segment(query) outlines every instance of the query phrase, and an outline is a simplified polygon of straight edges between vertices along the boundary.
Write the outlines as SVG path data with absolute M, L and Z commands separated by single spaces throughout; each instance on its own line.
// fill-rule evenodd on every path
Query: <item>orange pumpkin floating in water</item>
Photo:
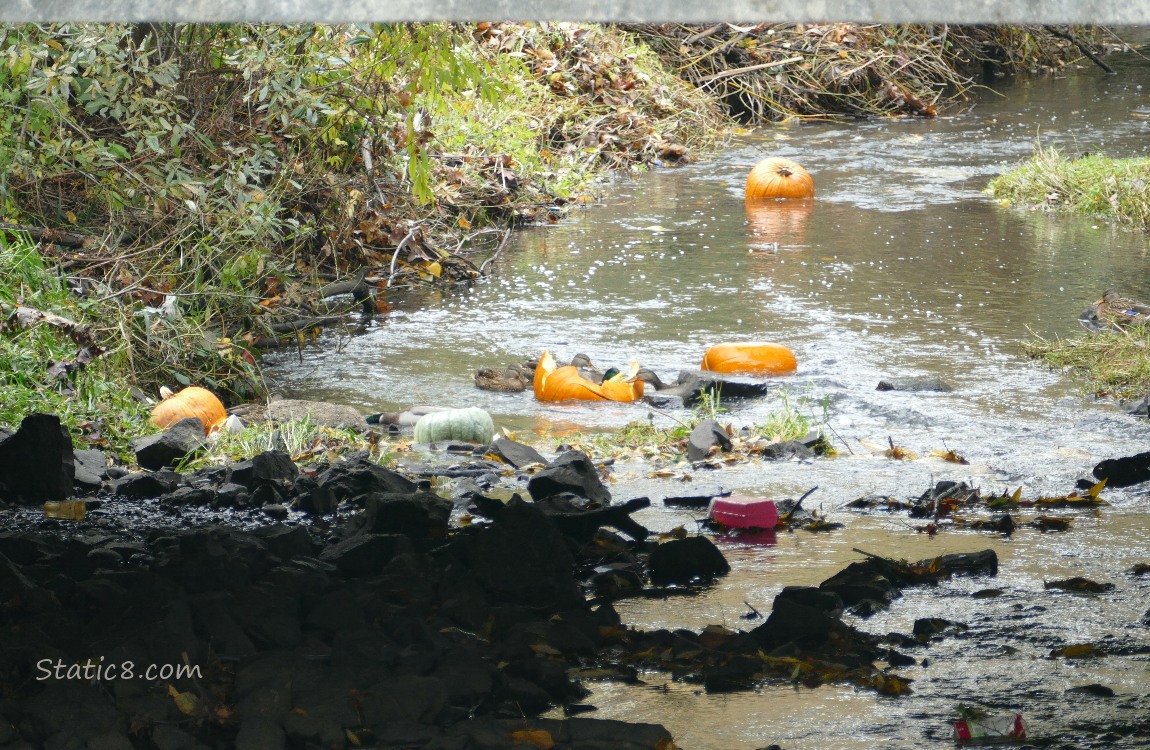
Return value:
M 781 157 L 771 157 L 761 161 L 752 169 L 747 178 L 745 192 L 746 199 L 771 198 L 813 198 L 815 193 L 813 179 L 809 173 L 798 163 Z
M 705 353 L 702 363 L 702 369 L 715 372 L 734 374 L 765 375 L 785 375 L 797 370 L 797 362 L 792 351 L 785 346 L 766 342 L 747 342 L 745 343 L 726 343 L 713 346 Z
M 196 417 L 203 422 L 205 434 L 209 434 L 220 427 L 227 419 L 227 413 L 221 401 L 212 393 L 204 388 L 192 386 L 185 388 L 175 395 L 167 397 L 153 408 L 151 418 L 152 424 L 165 429 L 185 418 Z
M 533 384 L 535 397 L 542 401 L 587 400 L 607 400 L 623 402 L 630 402 L 642 397 L 644 390 L 644 381 L 633 379 L 639 368 L 638 362 L 632 360 L 626 373 L 620 373 L 598 384 L 581 376 L 577 367 L 571 365 L 559 367 L 550 353 L 545 351 L 540 358 L 535 370 Z

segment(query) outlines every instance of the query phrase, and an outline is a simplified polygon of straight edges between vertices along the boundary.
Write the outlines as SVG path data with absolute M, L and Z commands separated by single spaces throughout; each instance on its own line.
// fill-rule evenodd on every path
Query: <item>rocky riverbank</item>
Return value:
M 547 459 L 505 438 L 469 452 L 464 463 L 491 475 L 490 452 L 525 490 L 505 502 L 483 495 L 474 482 L 448 500 L 432 492 L 426 478 L 385 469 L 363 454 L 298 464 L 282 451 L 268 451 L 232 465 L 182 474 L 165 465 L 131 474 L 76 454 L 57 417 L 35 414 L 0 442 L 4 530 L 0 535 L 0 628 L 5 645 L 0 658 L 0 746 L 8 748 L 344 748 L 594 748 L 628 750 L 674 748 L 672 735 L 658 725 L 589 719 L 582 679 L 637 680 L 637 670 L 653 664 L 712 692 L 750 689 L 764 679 L 845 680 L 895 696 L 908 691 L 910 682 L 889 670 L 906 660 L 889 640 L 861 632 L 840 618 L 845 608 L 863 611 L 885 606 L 901 587 L 965 572 L 993 575 L 998 563 L 993 552 L 952 556 L 913 565 L 875 558 L 855 564 L 818 587 L 787 587 L 761 625 L 745 633 L 714 625 L 700 631 L 645 631 L 623 624 L 610 602 L 622 597 L 686 594 L 729 570 L 721 552 L 705 535 L 652 535 L 629 515 L 649 502 L 644 497 L 614 504 L 597 465 L 577 450 Z M 82 520 L 44 518 L 43 498 L 83 503 Z M 569 716 L 564 720 L 538 718 L 557 705 Z M 928 638 L 946 627 L 925 623 Z

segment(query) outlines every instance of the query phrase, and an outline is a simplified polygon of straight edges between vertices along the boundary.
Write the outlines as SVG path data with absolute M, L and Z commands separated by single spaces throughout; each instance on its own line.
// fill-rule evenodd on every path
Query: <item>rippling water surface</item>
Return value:
M 554 226 L 518 232 L 495 265 L 496 274 L 465 291 L 420 293 L 393 299 L 394 313 L 357 336 L 270 358 L 275 385 L 285 394 L 351 403 L 367 413 L 421 402 L 484 406 L 503 426 L 537 435 L 545 446 L 566 429 L 615 427 L 649 415 L 640 404 L 544 405 L 527 395 L 477 391 L 471 381 L 475 368 L 517 362 L 548 348 L 562 358 L 583 350 L 603 367 L 636 357 L 666 377 L 697 366 L 705 346 L 718 341 L 767 339 L 791 346 L 800 362 L 798 374 L 776 382 L 776 397 L 752 404 L 731 404 L 727 418 L 737 424 L 759 421 L 779 407 L 779 391 L 815 418 L 825 415 L 840 457 L 812 462 L 765 463 L 696 474 L 695 481 L 772 497 L 792 497 L 818 484 L 809 502 L 847 527 L 827 535 L 785 534 L 759 545 L 720 539 L 734 571 L 710 591 L 695 598 L 620 603 L 623 620 L 639 626 L 699 628 L 714 621 L 745 628 L 746 601 L 764 612 L 784 584 L 816 584 L 859 557 L 853 549 L 910 559 L 993 547 L 1000 555 L 1000 575 L 907 592 L 889 611 L 857 624 L 869 633 L 908 632 L 915 618 L 938 615 L 966 622 L 971 630 L 911 654 L 927 665 L 908 668 L 915 694 L 896 700 L 836 685 L 810 690 L 768 684 L 759 692 L 711 696 L 657 673 L 644 676 L 649 686 L 594 684 L 598 716 L 663 722 L 686 748 L 751 749 L 777 742 L 789 749 L 918 748 L 949 742 L 949 720 L 959 702 L 1027 713 L 1033 736 L 1053 747 L 1150 747 L 1147 607 L 1150 582 L 1128 572 L 1136 561 L 1150 561 L 1150 503 L 1141 487 L 1105 492 L 1112 505 L 1095 514 L 1076 514 L 1072 531 L 1055 535 L 1024 528 L 1009 539 L 955 530 L 929 539 L 904 516 L 850 514 L 844 504 L 869 492 L 914 497 L 941 478 L 963 479 L 990 491 L 1023 486 L 1025 496 L 1064 494 L 1101 459 L 1147 450 L 1147 425 L 1106 403 L 1083 399 L 1064 378 L 1026 360 L 1021 346 L 1033 336 L 1079 336 L 1075 316 L 1109 286 L 1150 298 L 1147 238 L 1106 225 L 1000 205 L 982 192 L 988 179 L 1028 156 L 1038 142 L 1071 152 L 1144 155 L 1150 142 L 1150 64 L 1131 55 L 1118 61 L 1120 75 L 1106 78 L 1090 68 L 1059 79 L 1021 80 L 976 97 L 967 109 L 935 119 L 765 128 L 746 135 L 715 160 L 611 184 L 598 204 Z M 777 154 L 797 159 L 814 174 L 819 196 L 811 207 L 773 206 L 748 214 L 741 195 L 746 172 L 761 157 Z M 684 486 L 647 478 L 641 467 L 620 466 L 612 490 L 616 497 L 683 495 Z M 883 376 L 939 375 L 955 386 L 953 393 L 876 392 Z M 1090 597 L 1044 590 L 1042 582 L 1074 575 L 1116 583 L 1114 592 Z M 1088 642 L 1099 644 L 1108 656 L 1078 662 L 1048 658 L 1050 648 Z M 696 519 L 655 503 L 639 520 L 661 531 Z M 1118 695 L 1108 700 L 1065 693 L 1066 688 L 1095 682 L 1111 686 Z M 881 456 L 889 439 L 924 458 L 899 463 Z M 971 462 L 963 467 L 928 455 L 953 448 Z M 971 599 L 972 591 L 992 586 L 1006 591 L 996 599 Z

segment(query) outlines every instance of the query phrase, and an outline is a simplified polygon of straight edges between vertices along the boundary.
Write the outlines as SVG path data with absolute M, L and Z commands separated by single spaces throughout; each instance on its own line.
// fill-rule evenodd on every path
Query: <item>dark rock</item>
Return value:
M 181 506 L 206 506 L 214 504 L 217 500 L 217 493 L 210 488 L 195 488 L 186 486 L 177 488 L 161 497 L 161 502 L 166 505 Z
M 1064 692 L 1071 693 L 1085 694 L 1097 697 L 1108 698 L 1115 696 L 1115 691 L 1111 688 L 1101 684 L 1096 683 L 1069 688 Z
M 900 595 L 894 583 L 868 562 L 850 563 L 846 568 L 820 584 L 820 589 L 837 594 L 846 606 L 852 607 L 868 600 L 885 606 Z
M 453 503 L 449 500 L 429 492 L 371 493 L 366 497 L 364 512 L 349 522 L 348 529 L 351 534 L 402 534 L 417 540 L 443 539 L 446 535 Z
M 206 444 L 206 438 L 202 421 L 194 416 L 178 421 L 162 433 L 138 439 L 132 445 L 138 464 L 145 469 L 155 470 L 176 465 L 182 460 L 204 448 Z
M 175 489 L 180 480 L 179 475 L 171 472 L 133 473 L 113 481 L 112 491 L 115 495 L 133 498 L 156 498 Z
M 729 572 L 730 567 L 721 552 L 709 538 L 702 536 L 695 536 L 682 539 L 674 539 L 660 544 L 650 553 L 649 564 L 651 581 L 660 585 L 670 583 L 685 583 L 697 580 L 709 580 Z
M 257 648 L 264 649 L 291 648 L 298 645 L 301 641 L 299 604 L 293 597 L 257 586 L 253 586 L 234 592 L 228 601 L 229 611 Z
M 217 500 L 221 505 L 242 507 L 247 504 L 250 494 L 246 488 L 242 485 L 231 483 L 225 483 L 216 488 L 216 494 Z
M 356 597 L 356 592 L 348 587 L 342 587 L 335 590 L 327 592 L 317 599 L 312 605 L 304 622 L 307 628 L 333 633 L 358 630 L 366 624 L 364 609 Z
M 203 527 L 176 537 L 174 545 L 162 547 L 157 543 L 158 558 L 156 570 L 170 577 L 192 592 L 227 590 L 243 587 L 270 567 L 266 545 L 250 535 L 223 527 Z
M 416 676 L 396 676 L 385 678 L 373 684 L 359 696 L 359 706 L 367 726 L 375 726 L 398 721 L 409 720 L 427 724 L 433 723 L 446 704 L 448 692 L 442 680 L 434 677 Z
M 119 552 L 114 549 L 106 547 L 101 547 L 91 550 L 87 555 L 87 561 L 95 568 L 103 567 L 110 568 L 114 568 L 120 566 L 124 559 Z
M 644 748 L 673 747 L 672 735 L 661 725 L 655 724 L 586 718 L 573 718 L 566 721 L 566 733 L 558 726 L 551 735 L 559 741 L 566 740 L 570 747 L 591 750 L 595 748 L 612 748 L 612 750 L 637 750 Z
M 917 640 L 926 643 L 935 636 L 968 629 L 965 624 L 948 620 L 943 618 L 920 618 L 915 620 L 911 631 Z
M 903 667 L 914 666 L 918 661 L 914 658 L 892 649 L 888 648 L 880 653 L 880 658 L 886 661 L 889 666 L 898 668 Z
M 319 487 L 329 489 L 339 501 L 371 493 L 414 493 L 417 489 L 417 485 L 405 476 L 380 466 L 364 455 L 332 465 L 316 477 Z
M 574 576 L 574 560 L 557 525 L 540 511 L 525 502 L 512 499 L 496 522 L 489 526 L 468 528 L 451 540 L 449 547 L 453 555 L 461 561 L 495 601 L 526 605 L 549 611 L 582 608 L 585 603 Z
M 676 507 L 695 508 L 700 509 L 707 508 L 712 500 L 717 497 L 726 496 L 730 494 L 730 490 L 725 490 L 720 487 L 715 487 L 710 490 L 701 492 L 697 494 L 681 496 L 667 496 L 662 499 L 663 505 L 667 507 Z
M 378 573 L 393 558 L 398 554 L 415 551 L 409 537 L 399 534 L 388 534 L 366 533 L 356 535 L 323 550 L 319 559 L 335 565 L 344 574 L 352 576 Z
M 720 450 L 729 450 L 731 446 L 731 441 L 724 428 L 715 419 L 703 419 L 695 427 L 689 435 L 687 447 L 687 458 L 693 462 L 700 461 L 706 458 L 713 447 L 718 446 Z
M 235 739 L 235 750 L 276 750 L 286 746 L 286 734 L 278 723 L 259 716 L 250 716 L 242 719 L 239 731 Z
M 805 458 L 811 458 L 816 455 L 816 451 L 801 441 L 795 440 L 789 440 L 770 444 L 766 446 L 762 450 L 762 457 L 770 459 Z
M 1150 416 L 1150 394 L 1148 394 L 1139 401 L 1127 404 L 1123 406 L 1124 412 L 1137 416 Z
M 241 485 L 251 491 L 262 485 L 286 485 L 291 483 L 300 472 L 287 453 L 280 451 L 265 451 L 247 460 L 234 464 L 228 473 L 228 481 Z
M 850 640 L 850 628 L 826 610 L 801 603 L 800 597 L 780 594 L 775 599 L 771 613 L 763 624 L 752 630 L 750 634 L 767 652 L 791 642 L 804 649 L 813 649 L 821 647 L 834 637 L 843 642 Z
M 156 750 L 196 750 L 199 744 L 194 736 L 177 727 L 166 724 L 159 724 L 153 727 L 150 738 Z
M 942 575 L 996 575 L 998 567 L 997 555 L 994 550 L 988 549 L 970 553 L 954 553 L 943 555 L 937 558 L 916 563 L 917 568 L 931 566 Z
M 778 594 L 776 600 L 783 599 L 824 612 L 833 617 L 839 617 L 844 609 L 844 603 L 841 597 L 834 592 L 819 587 L 805 586 L 786 586 Z
M 261 510 L 265 515 L 278 520 L 283 520 L 287 518 L 289 514 L 289 510 L 285 505 L 277 503 L 271 503 L 262 506 Z
M 215 592 L 192 598 L 192 611 L 196 631 L 210 642 L 214 653 L 223 657 L 236 658 L 251 656 L 258 652 L 251 639 L 231 614 L 227 605 L 225 595 Z
M 600 479 L 592 461 L 584 452 L 569 450 L 559 456 L 531 478 L 528 483 L 528 491 L 533 499 L 540 500 L 567 492 L 607 505 L 611 502 L 611 494 Z
M 1103 460 L 1094 467 L 1093 474 L 1099 481 L 1106 480 L 1109 487 L 1122 487 L 1140 483 L 1150 480 L 1150 452 L 1144 452 L 1132 456 Z
M 284 721 L 284 730 L 291 747 L 300 747 L 343 748 L 346 743 L 346 736 L 340 722 L 335 719 L 312 715 L 305 710 L 301 712 L 289 712 Z
M 879 391 L 937 392 L 950 392 L 954 390 L 952 386 L 940 377 L 934 376 L 918 376 L 916 377 L 895 378 L 880 380 L 876 388 Z
M 298 555 L 309 556 L 314 552 L 312 540 L 307 528 L 300 526 L 291 527 L 281 524 L 258 527 L 253 533 L 261 539 L 271 553 L 283 560 L 289 560 Z
M 320 486 L 315 478 L 307 476 L 301 476 L 296 479 L 293 493 L 296 498 L 293 504 L 297 510 L 316 516 L 327 515 L 336 512 L 340 501 L 329 486 Z
M 102 451 L 95 449 L 74 450 L 75 467 L 74 486 L 84 492 L 97 490 L 101 488 L 103 480 L 107 479 L 107 457 Z
M 547 464 L 547 459 L 532 447 L 503 437 L 496 437 L 490 446 L 491 452 L 496 454 L 512 467 L 519 468 L 533 464 Z
M 26 416 L 17 431 L 0 437 L 0 500 L 22 504 L 33 504 L 66 499 L 72 495 L 75 472 L 75 462 L 71 438 L 57 416 L 37 413 Z

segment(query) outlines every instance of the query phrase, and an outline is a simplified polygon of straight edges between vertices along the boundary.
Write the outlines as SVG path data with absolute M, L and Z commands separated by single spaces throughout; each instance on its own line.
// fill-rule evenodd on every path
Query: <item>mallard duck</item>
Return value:
M 704 395 L 708 393 L 717 395 L 721 392 L 725 398 L 753 398 L 765 395 L 769 389 L 766 382 L 744 378 L 732 378 L 705 372 L 681 371 L 675 384 L 662 381 L 656 373 L 648 368 L 639 368 L 633 379 L 642 381 L 654 387 L 656 393 L 647 398 L 657 406 L 674 404 L 673 399 L 679 399 L 685 405 L 689 406 L 702 400 Z
M 1150 306 L 1133 299 L 1121 296 L 1115 289 L 1107 289 L 1103 295 L 1078 317 L 1080 323 L 1089 330 L 1096 332 L 1108 329 L 1121 329 L 1150 320 Z
M 520 365 L 513 365 L 503 368 L 483 368 L 476 371 L 474 378 L 476 387 L 484 390 L 506 392 L 521 392 L 527 389 L 532 384 L 532 372 Z
M 596 384 L 601 384 L 606 379 L 605 374 L 593 365 L 588 355 L 584 353 L 577 353 L 571 360 L 570 365 L 575 367 L 582 378 Z M 616 375 L 619 371 L 615 369 Z
M 376 424 L 412 427 L 423 416 L 429 413 L 443 411 L 448 407 L 428 405 L 416 405 L 399 412 L 370 414 L 365 417 L 365 422 L 369 424 Z

